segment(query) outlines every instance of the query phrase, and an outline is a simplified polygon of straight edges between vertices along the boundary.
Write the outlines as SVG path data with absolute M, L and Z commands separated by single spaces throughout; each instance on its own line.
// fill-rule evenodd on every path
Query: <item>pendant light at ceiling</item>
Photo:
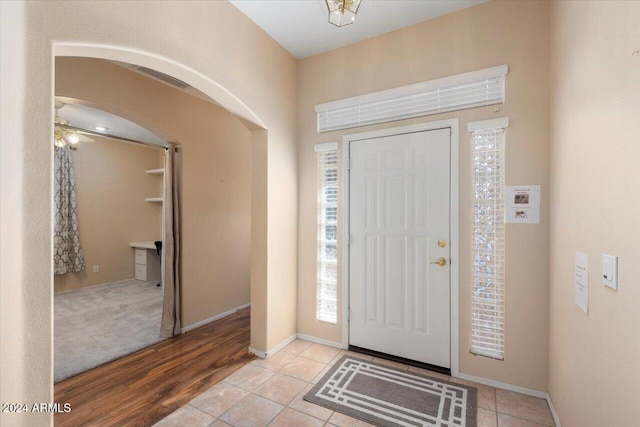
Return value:
M 330 23 L 338 27 L 346 26 L 352 24 L 355 20 L 357 12 L 362 0 L 325 0 L 328 10 L 328 19 Z

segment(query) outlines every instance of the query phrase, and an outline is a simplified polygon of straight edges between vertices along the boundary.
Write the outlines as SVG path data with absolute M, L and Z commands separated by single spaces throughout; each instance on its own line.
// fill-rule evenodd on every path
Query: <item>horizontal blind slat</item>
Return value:
M 316 316 L 318 320 L 336 324 L 337 320 L 337 216 L 338 193 L 337 180 L 338 155 L 336 148 L 317 152 L 317 223 L 318 227 L 317 242 L 317 269 Z
M 472 330 L 471 353 L 504 360 L 504 323 L 505 319 L 504 304 L 505 300 L 504 283 L 504 242 L 505 238 L 504 219 L 504 133 L 502 129 L 476 131 L 472 133 L 472 171 L 473 213 L 472 234 L 472 277 L 471 326 Z
M 422 116 L 504 103 L 505 95 L 505 84 L 503 75 L 497 75 L 454 85 L 445 86 L 429 90 L 411 88 L 412 92 L 418 89 L 418 93 L 406 93 L 406 90 L 401 90 L 402 95 L 385 94 L 388 98 L 372 101 L 359 100 L 357 105 L 344 106 L 318 112 L 318 132 L 323 132 Z

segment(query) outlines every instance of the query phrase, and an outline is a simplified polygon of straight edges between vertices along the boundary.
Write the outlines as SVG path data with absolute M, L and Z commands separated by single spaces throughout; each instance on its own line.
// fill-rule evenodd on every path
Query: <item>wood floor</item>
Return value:
M 171 338 L 125 357 L 65 380 L 54 386 L 55 403 L 71 403 L 72 412 L 55 414 L 54 423 L 57 427 L 74 426 L 150 426 L 237 370 L 255 357 L 247 352 L 249 345 L 249 309 L 247 308 L 225 318 L 177 337 Z

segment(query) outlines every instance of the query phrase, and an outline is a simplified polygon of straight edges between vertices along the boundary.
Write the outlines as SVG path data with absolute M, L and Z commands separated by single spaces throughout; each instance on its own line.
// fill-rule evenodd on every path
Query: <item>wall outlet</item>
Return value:
M 93 273 L 98 273 L 99 271 L 99 265 L 94 265 L 93 268 Z

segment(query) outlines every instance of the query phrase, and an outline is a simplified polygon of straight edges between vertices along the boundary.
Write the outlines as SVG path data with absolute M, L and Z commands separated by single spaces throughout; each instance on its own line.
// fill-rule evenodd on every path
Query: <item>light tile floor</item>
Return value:
M 269 427 L 317 426 L 358 427 L 372 425 L 323 407 L 306 402 L 302 398 L 342 355 L 347 354 L 453 382 L 474 386 L 478 389 L 478 427 L 554 427 L 554 422 L 546 400 L 470 382 L 427 370 L 301 340 L 296 340 L 268 359 L 256 359 L 237 371 L 155 425 L 157 427 L 226 427 Z

